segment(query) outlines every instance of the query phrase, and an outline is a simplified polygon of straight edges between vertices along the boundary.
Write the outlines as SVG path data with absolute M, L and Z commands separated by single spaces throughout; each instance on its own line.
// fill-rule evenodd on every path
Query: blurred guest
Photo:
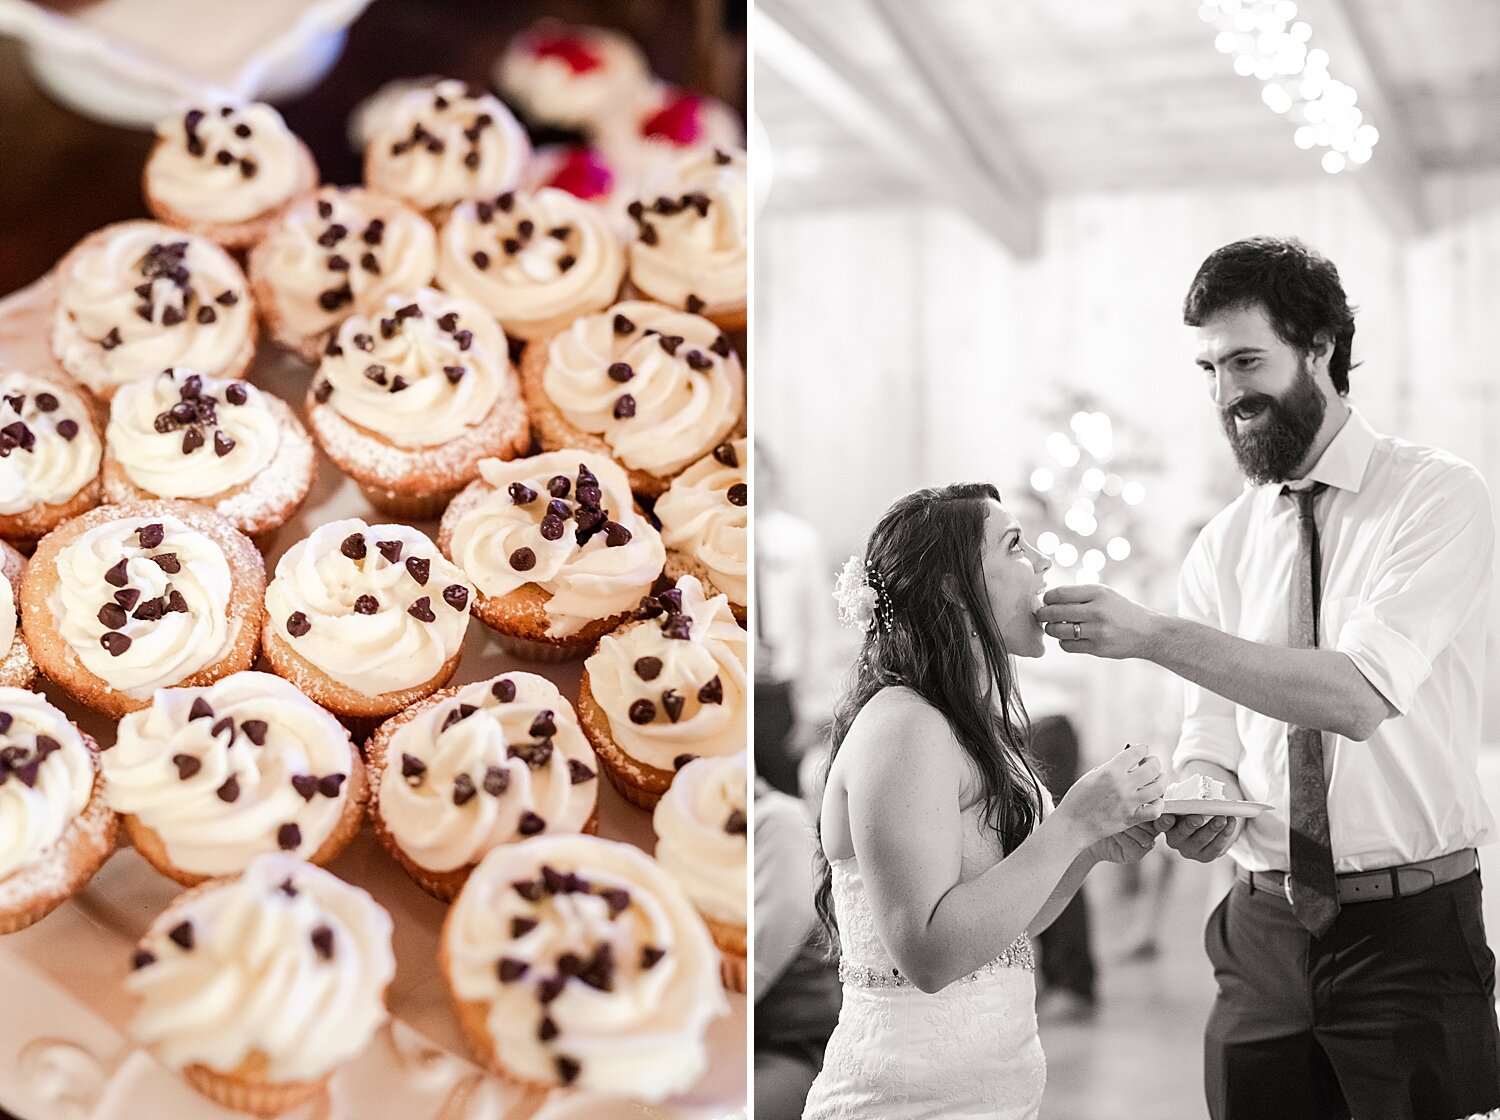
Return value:
M 793 1120 L 801 1116 L 809 1087 L 822 1066 L 824 1047 L 837 1021 L 841 991 L 835 967 L 822 946 L 820 926 L 814 906 L 813 839 L 811 814 L 803 802 L 775 790 L 758 777 L 755 786 L 755 1077 L 756 1116 L 763 1120 Z

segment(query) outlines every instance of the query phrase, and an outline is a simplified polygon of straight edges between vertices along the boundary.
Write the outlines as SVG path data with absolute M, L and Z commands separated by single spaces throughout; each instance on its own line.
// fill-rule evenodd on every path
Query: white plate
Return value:
M 1222 799 L 1179 799 L 1164 801 L 1162 812 L 1179 816 L 1192 814 L 1197 815 L 1220 816 L 1250 818 L 1275 807 L 1262 803 Z
M 136 1120 L 143 1116 L 190 1120 L 245 1120 L 205 1100 L 125 1037 L 133 1006 L 123 989 L 131 951 L 151 921 L 181 890 L 127 848 L 115 854 L 84 891 L 31 928 L 0 939 L 0 1105 L 25 1120 Z M 330 869 L 367 890 L 392 913 L 398 971 L 388 993 L 392 1021 L 359 1057 L 335 1073 L 327 1100 L 287 1116 L 302 1120 L 576 1120 L 717 1120 L 743 1116 L 747 1098 L 746 997 L 729 992 L 731 1011 L 709 1029 L 710 1069 L 691 1090 L 658 1107 L 599 1100 L 568 1091 L 528 1094 L 483 1073 L 467 1056 L 437 961 L 439 927 L 447 908 L 415 886 L 365 829 Z M 55 370 L 48 348 L 50 284 L 46 279 L 0 301 L 0 366 Z M 321 523 L 347 516 L 386 521 L 367 504 L 357 488 L 321 457 L 318 476 L 304 508 L 280 531 L 266 555 L 268 571 L 286 549 Z M 571 701 L 577 698 L 580 664 L 540 665 L 509 658 L 477 619 L 469 630 L 455 684 L 465 684 L 516 668 L 552 678 Z M 600 780 L 599 834 L 653 850 L 651 815 L 625 802 L 607 780 Z M 301 416 L 309 371 L 297 360 L 271 353 L 260 358 L 250 375 L 253 382 L 285 399 Z M 114 721 L 79 707 L 48 684 L 42 691 L 104 746 L 114 742 Z M 435 535 L 435 522 L 414 522 L 422 531 Z

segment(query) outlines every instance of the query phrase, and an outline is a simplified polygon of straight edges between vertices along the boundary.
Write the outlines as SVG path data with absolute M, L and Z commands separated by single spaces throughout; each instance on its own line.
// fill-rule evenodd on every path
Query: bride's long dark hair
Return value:
M 981 779 L 985 825 L 996 832 L 1008 856 L 1029 834 L 1040 816 L 1041 786 L 1028 757 L 1030 729 L 1006 649 L 985 590 L 982 559 L 987 503 L 1001 498 L 993 484 L 973 483 L 919 490 L 894 503 L 871 532 L 865 553 L 865 566 L 885 595 L 879 615 L 866 632 L 860 657 L 834 715 L 829 756 L 823 770 L 824 783 L 853 721 L 867 702 L 883 688 L 902 685 L 917 693 L 945 717 Z M 820 813 L 818 828 L 816 908 L 833 946 L 837 946 L 831 871 L 822 842 Z M 976 629 L 982 664 L 975 657 L 970 628 Z M 998 707 L 990 703 L 985 681 L 992 684 Z

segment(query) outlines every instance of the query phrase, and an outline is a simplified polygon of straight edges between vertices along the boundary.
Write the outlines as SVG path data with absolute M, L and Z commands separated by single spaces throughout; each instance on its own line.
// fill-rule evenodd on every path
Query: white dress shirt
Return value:
M 1492 574 L 1494 529 L 1488 490 L 1477 470 L 1453 455 L 1376 433 L 1354 409 L 1305 480 L 1329 484 L 1315 504 L 1322 560 L 1319 646 L 1343 652 L 1396 710 L 1365 743 L 1323 734 L 1332 848 L 1338 873 L 1400 865 L 1484 844 L 1494 839 L 1494 820 L 1480 792 L 1477 770 L 1486 610 Z M 1204 528 L 1183 565 L 1178 586 L 1180 614 L 1242 638 L 1278 646 L 1290 645 L 1293 576 L 1300 542 L 1295 503 L 1277 483 L 1251 486 Z M 1235 771 L 1246 798 L 1276 807 L 1250 820 L 1229 854 L 1248 871 L 1288 869 L 1287 725 L 1187 682 L 1184 725 L 1174 759 L 1178 766 L 1199 758 Z

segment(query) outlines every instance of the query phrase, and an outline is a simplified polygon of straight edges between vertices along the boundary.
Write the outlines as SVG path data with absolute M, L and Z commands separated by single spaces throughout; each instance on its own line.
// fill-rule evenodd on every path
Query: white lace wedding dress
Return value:
M 997 959 L 934 994 L 924 993 L 899 974 L 879 938 L 857 863 L 853 858 L 832 862 L 833 897 L 841 945 L 840 976 L 843 983 L 843 1005 L 825 1054 L 825 1063 L 808 1096 L 802 1120 L 914 1120 L 918 1118 L 1024 1120 L 1037 1117 L 1045 1081 L 1045 1062 L 1037 1031 L 1033 958 L 1029 940 L 1024 934 Z

